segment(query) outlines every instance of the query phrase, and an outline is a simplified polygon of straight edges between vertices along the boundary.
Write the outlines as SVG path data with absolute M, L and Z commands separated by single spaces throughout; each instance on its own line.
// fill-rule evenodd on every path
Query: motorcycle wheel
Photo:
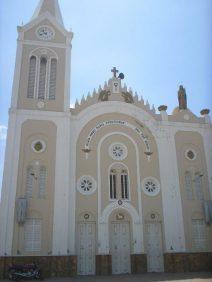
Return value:
M 9 279 L 9 280 L 13 280 L 14 281 L 19 280 L 19 277 L 15 274 L 15 270 L 10 270 L 8 275 Z
M 40 270 L 39 270 L 36 275 L 35 278 L 38 280 L 43 280 L 43 278 Z

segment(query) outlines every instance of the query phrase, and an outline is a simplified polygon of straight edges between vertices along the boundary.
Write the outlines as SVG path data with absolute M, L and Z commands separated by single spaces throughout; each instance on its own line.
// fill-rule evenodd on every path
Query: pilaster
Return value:
M 161 188 L 162 194 L 163 212 L 164 218 L 165 240 L 165 246 L 166 252 L 181 252 L 185 251 L 185 240 L 184 229 L 181 200 L 177 162 L 175 141 L 174 138 L 175 131 L 165 126 L 160 129 L 158 129 L 156 141 L 158 146 L 159 160 L 160 168 Z

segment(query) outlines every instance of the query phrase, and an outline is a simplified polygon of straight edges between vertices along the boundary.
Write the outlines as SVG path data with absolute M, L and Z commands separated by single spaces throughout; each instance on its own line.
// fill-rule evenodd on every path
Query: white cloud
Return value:
M 0 140 L 6 140 L 7 134 L 7 127 L 5 126 L 0 124 Z

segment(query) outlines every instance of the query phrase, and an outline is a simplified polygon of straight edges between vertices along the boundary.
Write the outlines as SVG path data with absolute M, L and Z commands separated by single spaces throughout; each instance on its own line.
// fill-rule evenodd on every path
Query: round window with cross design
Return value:
M 80 193 L 84 195 L 90 195 L 95 192 L 96 188 L 96 182 L 93 177 L 88 175 L 83 175 L 85 176 L 80 177 L 77 183 L 77 188 Z
M 110 157 L 114 160 L 122 161 L 123 160 L 127 157 L 127 148 L 124 144 L 120 143 L 114 143 L 110 145 L 109 149 L 109 153 Z
M 149 178 L 145 178 L 142 182 L 142 188 L 145 194 L 149 196 L 156 196 L 160 191 L 160 185 L 158 180 L 157 179 L 152 177 L 147 177 Z

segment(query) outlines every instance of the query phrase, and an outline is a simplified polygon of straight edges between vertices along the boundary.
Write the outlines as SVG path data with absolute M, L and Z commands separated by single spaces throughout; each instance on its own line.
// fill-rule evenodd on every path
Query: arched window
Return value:
M 129 179 L 128 172 L 125 165 L 124 165 L 120 163 L 114 163 L 111 169 L 110 167 L 109 176 L 109 192 L 110 198 L 111 200 L 116 199 L 121 199 L 125 200 L 129 199 Z
M 195 172 L 194 181 L 194 187 L 197 201 L 198 200 L 203 200 L 204 196 L 203 198 L 202 183 L 201 175 L 198 171 L 196 174 Z
M 33 189 L 34 177 L 35 177 L 33 167 L 34 166 L 30 165 L 27 168 L 26 183 L 26 197 L 31 198 L 33 193 Z
M 185 174 L 184 186 L 186 193 L 187 199 L 189 200 L 193 200 L 193 196 L 192 185 L 192 177 L 191 172 L 188 172 L 188 170 Z
M 121 174 L 120 178 L 121 176 L 121 195 L 122 199 L 127 199 L 129 198 L 128 185 L 128 175 L 126 170 L 122 170 Z
M 203 219 L 192 219 L 192 229 L 193 243 L 193 247 L 195 251 L 204 251 L 206 246 L 206 235 L 205 224 Z
M 39 191 L 38 195 L 40 199 L 41 198 L 45 197 L 46 187 L 46 181 L 47 171 L 45 166 L 41 166 L 39 172 Z
M 34 98 L 35 85 L 36 69 L 36 57 L 34 56 L 33 55 L 30 59 L 29 68 L 28 83 L 27 98 Z
M 116 170 L 112 169 L 110 172 L 110 199 L 116 199 L 116 186 L 117 182 L 116 184 L 117 179 Z
M 57 66 L 57 60 L 55 59 L 51 59 L 50 72 L 49 90 L 49 100 L 55 100 L 56 94 L 56 82 Z
M 43 99 L 41 100 L 45 99 L 46 82 L 46 78 L 47 64 L 47 59 L 45 57 L 41 57 L 40 62 L 40 68 L 39 77 L 38 94 L 38 99 Z
M 35 219 L 29 218 L 31 219 L 27 219 L 24 225 L 24 248 L 26 252 L 37 252 L 41 250 L 41 244 L 42 224 L 42 220 L 40 219 Z

